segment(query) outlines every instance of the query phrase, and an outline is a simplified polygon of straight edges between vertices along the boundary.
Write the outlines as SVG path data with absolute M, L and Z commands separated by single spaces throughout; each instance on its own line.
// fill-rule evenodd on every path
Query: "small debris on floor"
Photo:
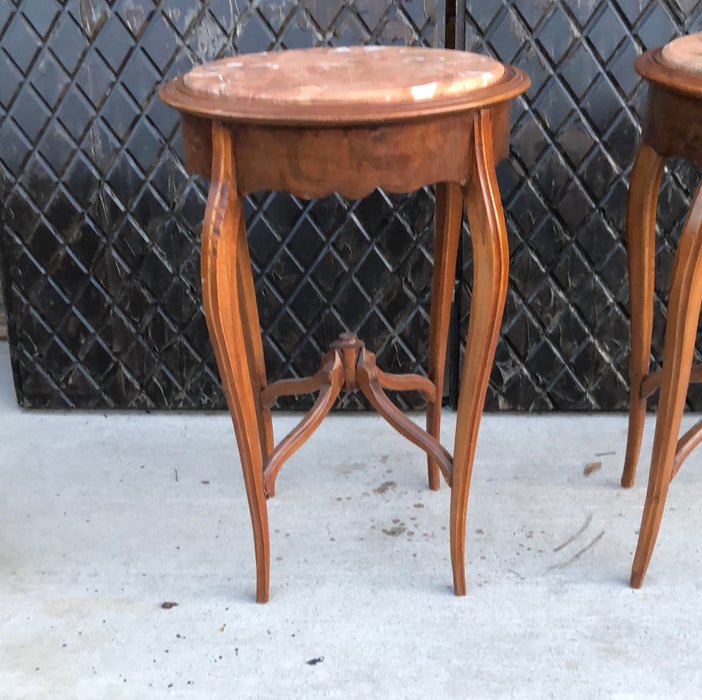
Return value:
M 324 657 L 320 655 L 320 657 L 313 658 L 306 661 L 306 664 L 309 665 L 313 666 L 318 664 L 324 661 Z
M 585 465 L 583 472 L 585 477 L 590 476 L 593 472 L 597 471 L 601 468 L 602 464 L 599 460 L 595 462 L 591 462 Z
M 161 608 L 164 609 L 171 609 L 178 606 L 177 602 L 166 601 L 161 604 Z

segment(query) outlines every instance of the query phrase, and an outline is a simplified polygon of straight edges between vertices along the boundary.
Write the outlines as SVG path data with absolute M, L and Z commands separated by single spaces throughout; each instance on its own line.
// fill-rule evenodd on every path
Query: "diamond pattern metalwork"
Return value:
M 376 43 L 442 44 L 444 0 L 285 0 L 189 1 L 183 0 L 17 0 L 0 4 L 0 158 L 3 273 L 15 380 L 22 405 L 40 407 L 204 408 L 225 406 L 200 306 L 198 238 L 205 197 L 204 184 L 187 176 L 182 165 L 176 115 L 156 99 L 157 85 L 197 63 L 231 53 L 331 44 Z M 490 3 L 461 0 L 446 16 L 457 23 L 457 46 L 488 53 L 526 69 L 534 84 L 515 109 L 511 159 L 498 169 L 510 236 L 511 278 L 504 323 L 488 397 L 488 408 L 532 410 L 623 409 L 626 404 L 628 333 L 624 224 L 627 186 L 645 93 L 632 67 L 636 54 L 681 34 L 702 30 L 702 6 L 693 0 L 496 0 Z M 360 332 L 386 369 L 415 371 L 425 364 L 433 199 L 429 189 L 405 198 L 378 192 L 357 203 L 336 196 L 309 202 L 270 192 L 248 198 L 247 213 L 267 361 L 272 379 L 316 370 L 316 357 L 342 329 Z M 687 163 L 676 163 L 665 177 L 661 195 L 653 364 L 660 363 L 667 291 L 673 253 L 696 173 Z M 465 258 L 449 372 L 452 398 L 456 395 L 460 347 L 470 307 L 471 256 L 467 245 Z M 700 410 L 702 394 L 692 389 L 688 405 Z M 414 397 L 404 397 L 403 407 L 419 406 Z M 345 407 L 363 406 L 352 397 Z
M 524 69 L 532 78 L 532 86 L 514 109 L 511 159 L 500 166 L 498 172 L 509 232 L 511 272 L 505 315 L 486 407 L 507 410 L 620 410 L 627 407 L 629 332 L 624 223 L 628 180 L 636 148 L 646 89 L 632 67 L 640 51 L 664 44 L 676 36 L 702 30 L 702 4 L 688 0 L 611 0 L 586 2 L 543 0 L 496 0 L 490 3 L 466 1 L 457 19 L 459 46 L 489 54 Z M 660 198 L 653 365 L 660 364 L 667 292 L 673 255 L 696 176 L 690 164 L 674 163 L 665 177 Z M 463 338 L 470 304 L 470 246 L 466 248 L 460 312 Z M 688 404 L 696 410 L 702 409 L 702 394 L 692 388 Z
M 326 45 L 377 43 L 441 45 L 444 0 L 242 0 L 230 1 L 142 0 L 17 0 L 0 4 L 0 147 L 4 272 L 13 368 L 20 403 L 31 407 L 220 408 L 225 406 L 200 304 L 198 239 L 205 201 L 204 184 L 188 177 L 181 162 L 177 115 L 157 100 L 158 85 L 198 63 L 232 53 Z M 283 194 L 260 193 L 247 200 L 247 215 L 270 378 L 314 372 L 319 354 L 342 329 L 356 331 L 377 351 L 384 368 L 413 370 L 424 364 L 433 208 L 431 191 L 398 198 L 379 191 L 358 203 L 334 197 L 308 203 Z M 346 399 L 346 407 L 362 406 L 354 399 Z M 420 404 L 406 396 L 404 407 Z

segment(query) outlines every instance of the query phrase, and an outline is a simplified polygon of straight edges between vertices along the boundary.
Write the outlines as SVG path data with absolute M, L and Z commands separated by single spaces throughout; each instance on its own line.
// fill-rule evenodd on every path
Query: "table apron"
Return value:
M 284 191 L 305 198 L 317 198 L 336 192 L 351 198 L 361 198 L 378 186 L 390 192 L 409 192 L 435 182 L 455 182 L 466 185 L 474 135 L 473 124 L 477 109 L 467 112 L 429 117 L 396 123 L 335 126 L 297 126 L 265 125 L 232 121 L 227 123 L 231 128 L 238 194 L 242 196 L 260 190 Z M 192 173 L 210 176 L 212 155 L 211 120 L 181 112 L 184 135 L 186 168 Z M 491 111 L 495 162 L 507 156 L 509 132 L 509 102 L 502 102 L 483 109 Z
M 702 167 L 702 106 L 702 102 L 699 96 L 687 94 L 653 82 L 649 82 L 649 93 L 646 112 L 642 129 L 642 138 L 644 143 L 652 148 L 661 156 L 687 159 L 697 166 Z

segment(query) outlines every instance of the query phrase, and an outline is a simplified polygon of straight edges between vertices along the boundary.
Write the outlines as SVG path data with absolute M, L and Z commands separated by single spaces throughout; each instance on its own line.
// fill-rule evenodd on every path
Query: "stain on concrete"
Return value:
M 387 529 L 383 527 L 382 531 L 385 535 L 390 536 L 398 536 L 406 532 L 407 529 L 404 524 L 400 522 L 392 527 Z
M 388 490 L 393 489 L 398 485 L 395 481 L 386 481 L 374 490 L 374 493 L 381 495 L 387 492 Z

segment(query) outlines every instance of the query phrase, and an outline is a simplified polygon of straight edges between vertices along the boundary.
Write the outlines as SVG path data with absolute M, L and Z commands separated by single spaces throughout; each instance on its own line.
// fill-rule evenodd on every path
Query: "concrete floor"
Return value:
M 374 415 L 333 415 L 280 473 L 276 498 L 270 501 L 272 565 L 270 604 L 253 603 L 254 571 L 251 529 L 231 427 L 227 415 L 21 412 L 15 405 L 6 343 L 0 345 L 0 698 L 486 698 L 701 697 L 702 557 L 699 544 L 702 452 L 692 456 L 672 486 L 659 540 L 643 590 L 632 591 L 627 583 L 645 491 L 647 458 L 633 490 L 618 487 L 627 424 L 623 415 L 486 416 L 482 426 L 468 512 L 467 563 L 468 596 L 452 596 L 447 533 L 449 490 L 427 491 L 423 455 Z M 296 416 L 276 416 L 276 434 L 281 436 L 295 424 Z M 450 444 L 455 415 L 445 412 L 446 444 Z M 585 477 L 584 467 L 598 461 L 602 467 Z M 652 420 L 643 447 L 650 451 Z

